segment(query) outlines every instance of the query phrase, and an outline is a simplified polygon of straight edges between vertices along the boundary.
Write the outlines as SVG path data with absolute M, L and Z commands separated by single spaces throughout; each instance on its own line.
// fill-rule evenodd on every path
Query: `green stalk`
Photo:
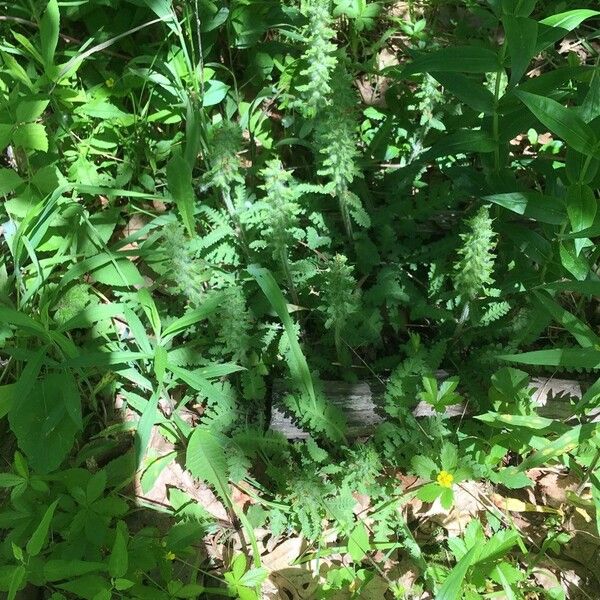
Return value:
M 501 47 L 499 58 L 499 62 L 500 64 L 496 76 L 494 96 L 493 130 L 493 136 L 495 144 L 494 153 L 494 171 L 497 173 L 500 169 L 500 156 L 499 147 L 500 143 L 499 134 L 499 117 L 498 108 L 500 97 L 502 74 L 504 73 L 503 64 L 506 52 L 506 43 L 504 42 Z

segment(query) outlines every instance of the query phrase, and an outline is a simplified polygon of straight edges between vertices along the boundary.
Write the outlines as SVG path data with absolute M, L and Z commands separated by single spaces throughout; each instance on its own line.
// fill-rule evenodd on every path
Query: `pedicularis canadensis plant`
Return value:
M 600 187 L 600 12 L 594 0 L 486 0 L 391 3 L 363 0 L 103 1 L 16 0 L 0 4 L 0 595 L 7 598 L 163 600 L 228 597 L 249 600 L 298 593 L 312 598 L 567 599 L 559 566 L 576 559 L 595 572 L 577 537 L 597 542 L 599 427 L 593 417 L 600 401 L 600 271 L 598 191 Z M 551 399 L 540 413 L 536 381 L 574 379 L 580 398 Z M 547 475 L 574 483 L 555 503 Z M 597 584 L 581 592 L 595 598 Z

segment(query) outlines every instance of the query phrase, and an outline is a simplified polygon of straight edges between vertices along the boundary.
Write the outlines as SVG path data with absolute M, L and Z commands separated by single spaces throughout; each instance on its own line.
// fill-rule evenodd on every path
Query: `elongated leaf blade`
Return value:
M 499 61 L 497 53 L 489 49 L 472 46 L 455 46 L 441 49 L 418 57 L 401 71 L 404 76 L 420 73 L 445 72 L 479 73 L 496 72 L 499 68 Z
M 596 422 L 575 426 L 555 440 L 551 442 L 542 450 L 536 452 L 530 456 L 517 467 L 519 471 L 524 472 L 529 469 L 537 467 L 547 463 L 551 459 L 557 458 L 572 451 L 581 444 L 587 442 L 595 436 L 597 439 L 599 426 Z
M 557 322 L 565 328 L 577 341 L 583 348 L 592 348 L 596 347 L 600 348 L 600 339 L 589 326 L 557 303 L 551 296 L 546 293 L 534 290 L 533 293 L 545 310 L 547 310 Z
M 556 349 L 551 349 L 527 352 L 519 354 L 503 355 L 497 357 L 503 360 L 523 364 L 575 368 L 600 369 L 600 351 L 589 348 L 560 348 Z
M 493 114 L 494 110 L 494 95 L 480 83 L 477 83 L 467 76 L 460 73 L 448 73 L 435 71 L 433 75 L 434 78 L 461 101 L 475 110 L 481 112 L 488 114 Z
M 41 50 L 43 59 L 47 70 L 53 65 L 54 60 L 54 56 L 58 42 L 60 25 L 60 14 L 57 0 L 49 0 L 44 14 L 40 23 Z
M 176 204 L 184 224 L 190 236 L 195 236 L 194 209 L 196 199 L 192 184 L 192 172 L 190 167 L 184 158 L 179 155 L 175 155 L 169 162 L 166 167 L 167 181 L 168 188 Z
M 157 389 L 152 395 L 146 404 L 144 408 L 138 423 L 135 440 L 137 465 L 140 465 L 145 455 L 152 432 L 152 429 L 158 417 L 158 402 L 160 397 L 160 393 Z
M 189 311 L 165 328 L 163 332 L 163 339 L 167 339 L 185 330 L 196 323 L 206 318 L 215 312 L 222 300 L 222 296 L 218 293 L 214 293 L 203 302 L 202 306 L 196 309 Z
M 506 15 L 503 20 L 509 52 L 511 57 L 511 69 L 510 82 L 515 85 L 522 77 L 525 73 L 530 62 L 536 52 L 536 46 L 538 26 L 537 22 L 530 18 L 518 16 Z
M 565 209 L 560 200 L 537 192 L 526 191 L 528 192 L 513 192 L 490 195 L 483 197 L 484 201 L 493 203 L 503 207 L 517 214 L 522 215 L 543 223 L 547 223 L 553 225 L 561 225 L 565 222 L 567 217 Z
M 58 500 L 56 500 L 47 508 L 41 521 L 31 536 L 26 546 L 27 553 L 31 556 L 37 556 L 44 546 L 55 510 L 58 504 Z
M 576 150 L 591 157 L 598 152 L 597 145 L 597 140 L 593 130 L 580 118 L 574 110 L 565 107 L 552 99 L 519 90 L 515 92 L 523 102 L 542 124 Z
M 450 572 L 436 595 L 436 600 L 455 600 L 461 596 L 461 592 L 462 584 L 469 568 L 473 563 L 482 544 L 480 540 L 463 556 Z

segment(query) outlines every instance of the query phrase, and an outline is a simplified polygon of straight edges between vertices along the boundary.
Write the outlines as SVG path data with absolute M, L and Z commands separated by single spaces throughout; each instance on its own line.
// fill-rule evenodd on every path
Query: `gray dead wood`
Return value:
M 322 390 L 329 402 L 340 409 L 347 419 L 349 436 L 354 437 L 368 434 L 385 419 L 382 409 L 385 384 L 378 382 L 367 382 L 349 383 L 341 381 L 324 381 Z M 545 417 L 565 421 L 573 417 L 573 403 L 581 399 L 582 395 L 581 385 L 577 381 L 540 377 L 532 379 L 530 386 L 534 391 L 532 398 L 535 405 L 539 407 L 538 414 Z M 276 380 L 273 387 L 270 429 L 279 432 L 289 439 L 305 439 L 309 434 L 297 425 L 295 420 L 284 407 L 283 398 L 286 392 L 286 384 L 281 380 Z M 445 414 L 448 418 L 469 414 L 469 406 L 467 402 L 447 407 Z M 419 402 L 412 411 L 416 417 L 432 416 L 434 412 L 431 406 L 424 402 Z M 600 421 L 600 407 L 587 417 L 594 422 Z M 437 376 L 442 379 L 448 375 L 440 372 Z

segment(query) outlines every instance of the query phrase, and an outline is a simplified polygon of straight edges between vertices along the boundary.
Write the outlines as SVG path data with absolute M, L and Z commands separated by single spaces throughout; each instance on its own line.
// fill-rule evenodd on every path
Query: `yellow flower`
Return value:
M 168 560 L 173 561 L 176 557 L 174 553 L 169 551 L 169 552 L 166 553 L 165 558 Z
M 440 486 L 444 487 L 451 488 L 454 479 L 452 474 L 444 470 L 442 470 L 437 477 L 437 482 Z
M 115 80 L 111 77 L 105 81 L 106 86 L 110 88 L 112 88 L 115 84 Z

